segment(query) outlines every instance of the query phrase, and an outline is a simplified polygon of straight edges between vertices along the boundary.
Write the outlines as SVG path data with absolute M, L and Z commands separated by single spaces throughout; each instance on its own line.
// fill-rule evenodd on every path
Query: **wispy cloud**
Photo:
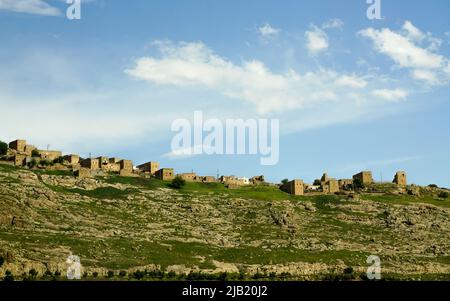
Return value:
M 61 11 L 57 8 L 53 6 L 42 0 L 0 0 L 0 10 L 4 10 L 16 12 L 20 13 L 24 13 L 40 15 L 47 16 L 57 16 L 62 15 Z
M 305 33 L 306 43 L 306 47 L 308 51 L 311 55 L 316 55 L 327 50 L 329 46 L 328 37 L 326 33 L 321 29 L 318 27 L 314 25 L 312 25 L 310 30 L 306 31 Z
M 380 89 L 372 91 L 372 94 L 383 99 L 390 101 L 401 101 L 405 100 L 408 95 L 408 92 L 404 90 L 400 89 L 395 89 L 391 90 L 387 89 Z
M 281 112 L 308 107 L 327 102 L 340 102 L 353 101 L 349 95 L 356 90 L 367 87 L 368 83 L 363 76 L 341 73 L 331 70 L 322 70 L 301 74 L 291 69 L 283 73 L 277 73 L 270 70 L 263 62 L 256 60 L 248 60 L 239 65 L 232 62 L 216 54 L 203 43 L 189 43 L 183 42 L 176 44 L 167 41 L 163 42 L 158 41 L 154 43 L 161 53 L 161 57 L 143 57 L 137 60 L 132 68 L 126 70 L 125 72 L 135 78 L 160 85 L 169 85 L 181 87 L 195 87 L 212 90 L 224 96 L 241 100 L 253 104 L 259 113 L 264 114 Z
M 324 23 L 323 22 L 322 28 L 325 29 L 332 29 L 336 28 L 341 30 L 344 25 L 344 22 L 342 20 L 334 18 L 329 20 Z
M 270 25 L 269 23 L 265 23 L 265 24 L 259 27 L 258 28 L 258 32 L 261 37 L 265 39 L 277 36 L 280 32 L 280 29 L 275 28 Z
M 403 26 L 402 31 L 396 32 L 386 28 L 379 30 L 372 28 L 365 29 L 359 32 L 359 35 L 368 38 L 372 40 L 377 51 L 391 58 L 398 67 L 411 70 L 411 78 L 424 82 L 430 85 L 435 85 L 447 83 L 450 76 L 450 61 L 444 56 L 434 52 L 440 43 L 438 39 L 433 38 L 430 34 L 424 34 L 410 22 L 406 21 Z M 421 47 L 421 41 L 428 40 L 428 47 Z

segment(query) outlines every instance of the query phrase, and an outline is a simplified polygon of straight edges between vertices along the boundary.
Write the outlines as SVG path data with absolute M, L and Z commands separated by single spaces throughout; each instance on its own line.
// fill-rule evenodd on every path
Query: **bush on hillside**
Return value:
M 174 189 L 179 189 L 184 186 L 185 186 L 186 182 L 185 180 L 178 176 L 174 178 L 171 183 L 171 187 L 176 188 Z
M 449 198 L 449 193 L 444 191 L 440 192 L 438 196 L 440 197 L 438 198 L 442 198 L 445 199 Z
M 6 155 L 8 149 L 8 145 L 5 142 L 1 141 L 0 142 L 0 155 Z

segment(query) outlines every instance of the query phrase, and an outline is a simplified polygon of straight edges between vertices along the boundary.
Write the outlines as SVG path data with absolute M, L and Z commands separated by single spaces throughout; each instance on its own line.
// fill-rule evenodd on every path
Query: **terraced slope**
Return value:
M 419 197 L 404 194 L 394 186 L 386 185 L 384 193 L 361 193 L 357 195 L 315 196 L 294 197 L 286 194 L 273 187 L 252 187 L 228 190 L 219 184 L 189 184 L 181 190 L 171 189 L 165 182 L 140 178 L 123 178 L 114 176 L 92 179 L 77 179 L 65 172 L 30 171 L 0 164 L 0 280 L 8 270 L 17 279 L 29 278 L 44 279 L 64 278 L 67 268 L 66 258 L 71 254 L 78 255 L 83 266 L 84 277 L 88 279 L 106 277 L 114 279 L 201 279 L 211 277 L 234 279 L 258 278 L 295 279 L 362 279 L 368 266 L 365 259 L 372 254 L 381 257 L 383 278 L 392 279 L 450 279 L 450 201 L 438 198 L 439 189 L 421 188 Z

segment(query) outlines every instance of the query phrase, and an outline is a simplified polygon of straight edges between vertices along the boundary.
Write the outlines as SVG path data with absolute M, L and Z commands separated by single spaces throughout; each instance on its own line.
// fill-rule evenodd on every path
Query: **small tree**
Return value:
M 440 197 L 438 198 L 442 198 L 445 199 L 449 198 L 449 193 L 444 191 L 440 192 L 438 196 Z
M 32 157 L 39 157 L 40 155 L 38 150 L 34 149 L 32 152 Z
M 29 270 L 29 274 L 32 278 L 36 278 L 38 274 L 38 272 L 33 268 L 34 269 Z
M 6 281 L 14 281 L 14 277 L 11 271 L 9 270 L 8 269 L 5 273 L 5 276 L 3 280 Z
M 364 186 L 363 182 L 359 179 L 354 179 L 353 184 L 354 188 L 357 189 L 363 189 L 364 187 Z
M 285 178 L 287 179 L 284 179 L 280 182 L 283 184 L 287 184 L 289 181 L 289 179 Z
M 59 157 L 53 160 L 54 165 L 55 164 L 63 164 L 64 162 L 64 157 Z
M 1 141 L 0 142 L 0 155 L 6 155 L 8 149 L 8 145 L 5 142 Z
M 37 161 L 33 158 L 28 164 L 29 168 L 33 168 L 37 166 Z
M 172 187 L 176 189 L 180 189 L 181 187 L 185 186 L 186 182 L 184 179 L 179 176 L 178 176 L 174 178 L 171 183 L 171 187 Z
M 41 160 L 39 163 L 39 165 L 45 167 L 54 165 L 53 164 L 53 162 L 48 160 Z

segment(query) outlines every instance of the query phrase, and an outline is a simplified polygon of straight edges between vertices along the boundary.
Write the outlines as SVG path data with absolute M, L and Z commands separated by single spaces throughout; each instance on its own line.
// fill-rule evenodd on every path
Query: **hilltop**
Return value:
M 199 279 L 213 277 L 232 279 L 362 279 L 368 265 L 365 260 L 372 254 L 381 257 L 383 277 L 390 279 L 450 279 L 450 200 L 440 197 L 444 189 L 415 186 L 415 195 L 398 193 L 396 185 L 384 184 L 365 191 L 343 194 L 294 196 L 268 185 L 248 186 L 230 190 L 220 183 L 187 183 L 182 189 L 172 189 L 168 182 L 152 178 L 121 177 L 113 174 L 91 178 L 77 178 L 67 171 L 32 170 L 0 164 L 0 279 L 8 269 L 16 279 L 28 278 L 63 279 L 67 269 L 66 258 L 71 254 L 80 255 L 84 278 L 143 279 Z

